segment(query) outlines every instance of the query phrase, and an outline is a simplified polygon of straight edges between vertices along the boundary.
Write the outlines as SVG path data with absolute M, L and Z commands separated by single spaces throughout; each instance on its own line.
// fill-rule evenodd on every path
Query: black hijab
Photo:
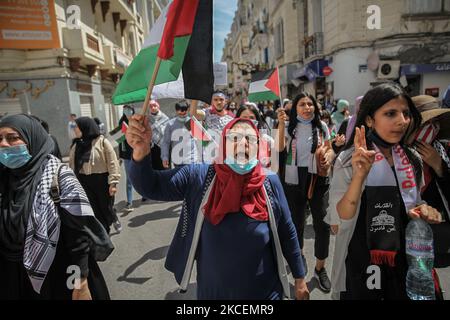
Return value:
M 30 116 L 22 114 L 4 117 L 0 122 L 0 127 L 9 127 L 17 131 L 28 146 L 28 150 L 32 158 L 28 163 L 21 167 L 16 169 L 2 168 L 0 184 L 1 201 L 0 222 L 0 249 L 10 255 L 11 259 L 18 260 L 22 259 L 23 248 L 25 240 L 25 234 L 29 217 L 32 209 L 32 205 L 42 176 L 43 171 L 48 160 L 48 155 L 52 153 L 54 146 L 53 141 L 38 121 Z
M 82 134 L 82 138 L 77 138 L 74 140 L 75 148 L 75 156 L 74 160 L 75 166 L 75 174 L 78 176 L 83 165 L 83 163 L 89 162 L 91 154 L 92 146 L 92 141 L 100 135 L 100 131 L 98 126 L 96 122 L 92 118 L 86 117 L 79 117 L 75 121 Z

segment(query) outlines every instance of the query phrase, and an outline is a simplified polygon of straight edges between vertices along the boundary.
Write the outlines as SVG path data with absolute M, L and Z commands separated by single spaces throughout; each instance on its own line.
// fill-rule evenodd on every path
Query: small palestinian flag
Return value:
M 157 57 L 161 58 L 161 62 L 153 91 L 154 97 L 158 99 L 164 97 L 193 99 L 210 103 L 214 88 L 212 30 L 213 0 L 174 0 L 165 8 L 151 30 L 148 38 L 144 41 L 143 48 L 134 59 L 121 79 L 113 96 L 113 103 L 117 105 L 141 101 L 145 100 L 147 89 L 155 67 Z
M 249 93 L 248 100 L 251 102 L 255 102 L 276 100 L 280 99 L 280 88 L 278 68 L 276 68 L 271 70 L 262 72 L 256 73 L 252 75 L 252 79 L 249 88 Z
M 109 133 L 109 137 L 108 140 L 113 143 L 114 142 L 118 144 L 120 144 L 125 141 L 125 134 L 128 127 L 128 125 L 123 121 L 121 126 L 116 127 L 116 128 Z
M 429 144 L 431 144 L 439 133 L 439 129 L 437 128 L 435 124 L 429 123 L 428 123 L 419 130 L 416 135 L 415 140 Z
M 210 141 L 213 139 L 212 138 L 207 131 L 203 126 L 201 122 L 196 119 L 195 117 L 191 117 L 190 124 L 190 130 L 192 137 L 198 140 L 203 141 Z

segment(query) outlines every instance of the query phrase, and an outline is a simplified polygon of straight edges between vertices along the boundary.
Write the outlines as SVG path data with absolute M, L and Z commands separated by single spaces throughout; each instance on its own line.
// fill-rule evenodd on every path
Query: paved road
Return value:
M 178 286 L 172 274 L 164 268 L 165 257 L 172 237 L 175 231 L 182 204 L 178 202 L 164 202 L 148 201 L 143 205 L 140 200 L 140 196 L 135 193 L 134 211 L 128 214 L 124 213 L 121 209 L 125 206 L 125 181 L 124 174 L 120 184 L 120 190 L 116 200 L 116 206 L 118 210 L 118 215 L 123 226 L 123 231 L 119 234 L 112 232 L 112 240 L 116 248 L 107 261 L 100 264 L 109 287 L 112 299 L 137 299 L 174 300 L 195 299 L 195 268 L 187 293 L 183 294 L 178 293 Z M 322 293 L 317 287 L 316 279 L 311 279 L 314 264 L 313 253 L 314 232 L 309 217 L 305 232 L 305 253 L 310 272 L 307 277 L 309 287 L 311 291 L 311 299 L 320 300 L 329 300 L 331 295 Z M 450 268 L 438 271 L 446 289 L 450 292 Z M 334 246 L 334 238 L 332 236 L 330 246 L 330 257 Z M 326 263 L 327 270 L 331 271 L 331 258 Z M 450 299 L 450 293 L 446 292 L 446 299 Z

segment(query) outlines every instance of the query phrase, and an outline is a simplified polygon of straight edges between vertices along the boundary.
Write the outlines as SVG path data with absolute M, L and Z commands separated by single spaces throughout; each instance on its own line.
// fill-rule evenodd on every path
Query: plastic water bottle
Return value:
M 435 300 L 435 289 L 432 272 L 434 261 L 433 236 L 432 230 L 428 223 L 420 219 L 414 219 L 409 222 L 406 229 L 406 254 L 409 268 L 408 269 L 406 280 L 406 289 L 408 297 L 413 300 Z

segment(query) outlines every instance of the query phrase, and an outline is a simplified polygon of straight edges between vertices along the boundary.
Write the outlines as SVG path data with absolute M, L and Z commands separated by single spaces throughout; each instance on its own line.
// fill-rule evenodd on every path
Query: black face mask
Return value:
M 396 144 L 387 142 L 380 137 L 376 132 L 374 129 L 369 129 L 368 135 L 367 138 L 378 146 L 385 148 L 389 148 L 394 146 Z

